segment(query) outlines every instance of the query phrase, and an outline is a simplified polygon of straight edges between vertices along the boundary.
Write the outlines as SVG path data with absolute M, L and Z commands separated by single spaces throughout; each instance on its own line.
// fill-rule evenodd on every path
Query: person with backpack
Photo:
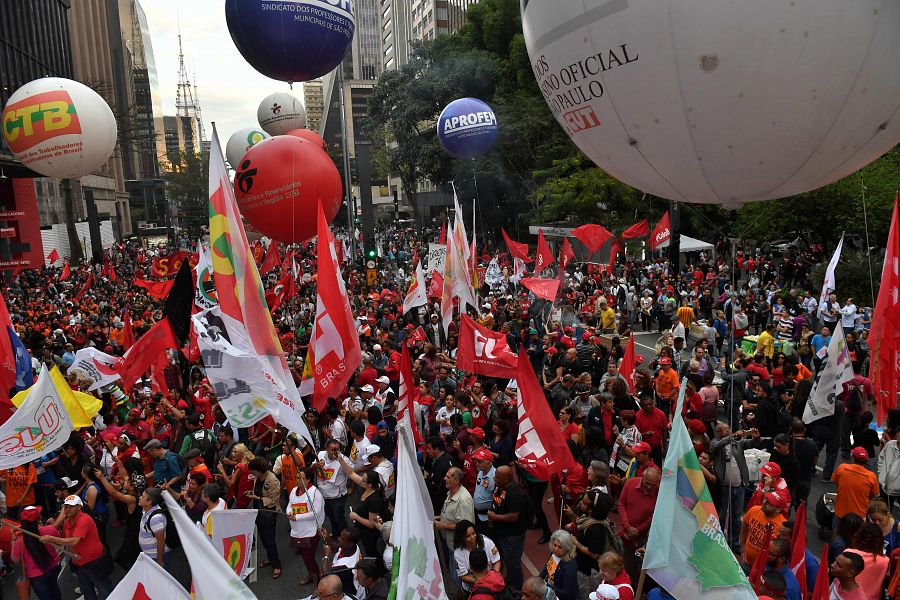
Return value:
M 504 577 L 497 571 L 491 568 L 485 550 L 481 548 L 476 548 L 469 555 L 469 570 L 474 580 L 468 600 L 512 600 L 514 596 L 507 586 Z
M 218 448 L 216 436 L 209 430 L 204 428 L 201 422 L 200 415 L 194 414 L 187 417 L 184 424 L 188 433 L 184 437 L 178 453 L 183 459 L 189 450 L 199 450 L 204 462 L 208 466 L 214 464 Z
M 142 512 L 138 534 L 138 540 L 141 551 L 160 565 L 165 568 L 167 565 L 170 548 L 166 543 L 166 535 L 169 516 L 160 505 L 163 503 L 162 490 L 158 487 L 152 487 L 145 490 L 141 495 L 138 502 Z
M 101 541 L 105 543 L 106 537 L 106 531 L 110 516 L 109 503 L 109 495 L 99 482 L 95 475 L 96 466 L 86 464 L 81 473 L 84 483 L 79 493 L 84 505 L 83 510 L 89 514 L 95 521 Z
M 576 511 L 568 510 L 571 520 L 566 529 L 575 536 L 576 560 L 578 573 L 577 578 L 580 597 L 584 598 L 595 589 L 594 575 L 597 570 L 597 561 L 604 552 L 611 550 L 622 552 L 622 542 L 607 519 L 613 504 L 611 496 L 596 489 L 585 491 L 576 507 Z
M 184 459 L 177 454 L 164 448 L 159 440 L 152 439 L 144 447 L 145 452 L 153 459 L 153 471 L 154 485 L 164 490 L 170 490 L 174 493 L 180 493 L 185 473 L 187 469 Z

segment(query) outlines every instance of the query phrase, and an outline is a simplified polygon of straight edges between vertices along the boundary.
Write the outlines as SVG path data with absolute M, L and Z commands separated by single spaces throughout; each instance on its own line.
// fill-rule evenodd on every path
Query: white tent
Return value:
M 682 253 L 709 250 L 713 249 L 713 244 L 684 235 L 680 235 L 680 252 Z M 666 240 L 656 248 L 668 248 L 670 240 Z

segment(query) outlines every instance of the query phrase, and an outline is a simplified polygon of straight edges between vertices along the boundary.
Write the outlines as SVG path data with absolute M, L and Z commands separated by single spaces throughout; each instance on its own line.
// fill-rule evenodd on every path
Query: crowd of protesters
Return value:
M 833 522 L 828 521 L 833 599 L 882 598 L 894 573 L 900 532 L 893 510 L 900 488 L 900 420 L 892 414 L 881 437 L 874 431 L 867 336 L 871 311 L 834 295 L 821 307 L 807 275 L 817 259 L 805 254 L 768 256 L 739 251 L 726 262 L 702 253 L 677 272 L 665 260 L 620 260 L 613 269 L 574 262 L 567 270 L 556 302 L 537 299 L 520 286 L 505 248 L 479 247 L 481 267 L 496 260 L 491 278 L 480 272 L 479 307 L 467 309 L 480 325 L 505 333 L 513 352 L 526 352 L 579 468 L 548 481 L 535 480 L 517 465 L 516 383 L 457 370 L 457 321 L 443 330 L 438 297 L 403 315 L 402 303 L 417 257 L 424 256 L 437 231 L 389 228 L 380 235 L 377 285 L 366 285 L 366 271 L 348 261 L 343 270 L 364 356 L 346 393 L 305 414 L 313 440 L 289 434 L 269 416 L 247 430 L 230 427 L 198 360 L 171 350 L 164 384 L 138 384 L 129 395 L 115 383 L 95 392 L 104 403 L 93 427 L 79 430 L 61 449 L 3 474 L 6 515 L 37 536 L 17 537 L 7 560 L 20 564 L 20 582 L 42 599 L 59 599 L 60 558 L 70 561 L 85 599 L 107 596 L 116 567 L 127 571 L 142 551 L 166 568 L 177 545 L 169 536 L 162 490 L 175 494 L 193 520 L 205 526 L 212 511 L 251 507 L 262 509 L 257 524 L 264 562 L 274 579 L 283 576 L 279 553 L 291 549 L 303 559 L 304 571 L 286 574 L 286 591 L 311 584 L 320 597 L 341 594 L 367 600 L 386 599 L 393 553 L 389 543 L 395 491 L 396 407 L 402 344 L 408 344 L 413 361 L 415 417 L 425 439 L 419 450 L 448 592 L 455 598 L 500 598 L 510 591 L 537 600 L 634 599 L 659 487 L 675 401 L 685 380 L 685 418 L 728 542 L 747 570 L 766 543 L 769 557 L 759 596 L 799 600 L 801 585 L 787 564 L 797 508 L 809 500 L 814 477 L 834 485 Z M 74 390 L 90 385 L 79 372 L 67 372 L 78 349 L 93 346 L 115 356 L 125 354 L 125 308 L 137 337 L 162 317 L 162 303 L 131 283 L 148 277 L 157 250 L 124 243 L 107 250 L 103 263 L 72 266 L 72 277 L 60 283 L 58 268 L 20 272 L 3 291 L 15 329 L 33 356 L 34 370 L 59 366 Z M 300 384 L 315 313 L 315 253 L 313 245 L 293 247 L 299 292 L 272 313 L 296 384 Z M 801 417 L 837 320 L 842 323 L 856 376 L 836 402 L 835 414 L 805 426 Z M 631 382 L 618 373 L 629 335 L 655 331 L 655 356 L 640 360 Z M 535 573 L 522 570 L 528 529 L 538 529 L 548 552 Z M 817 560 L 807 551 L 807 588 L 816 580 Z M 649 598 L 669 597 L 648 578 L 642 589 Z M 109 548 L 110 530 L 123 528 L 116 547 Z M 269 288 L 282 276 L 278 268 L 265 278 Z M 290 528 L 280 527 L 275 511 L 285 514 Z

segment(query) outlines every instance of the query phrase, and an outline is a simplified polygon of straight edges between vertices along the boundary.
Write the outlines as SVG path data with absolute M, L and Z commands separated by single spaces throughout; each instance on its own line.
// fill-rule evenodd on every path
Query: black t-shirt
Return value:
M 384 518 L 386 515 L 386 507 L 384 498 L 382 493 L 376 492 L 368 496 L 365 500 L 361 500 L 359 504 L 354 508 L 354 512 L 367 520 L 371 512 Z
M 592 554 L 601 554 L 606 542 L 607 528 L 598 523 L 596 523 L 583 531 L 579 531 L 576 537 L 578 541 L 586 547 Z M 592 570 L 597 570 L 597 561 L 586 554 L 578 552 L 576 558 L 578 571 L 586 575 L 590 575 Z
M 492 521 L 492 534 L 495 539 L 501 537 L 510 537 L 518 535 L 524 535 L 527 524 L 527 502 L 523 492 L 517 483 L 513 482 L 506 489 L 495 488 L 493 499 L 493 512 L 499 515 L 504 515 L 512 513 L 518 513 L 518 520 L 510 522 Z
M 799 477 L 799 481 L 809 483 L 816 470 L 816 460 L 818 456 L 818 451 L 815 442 L 807 438 L 793 438 L 794 452 L 800 466 Z

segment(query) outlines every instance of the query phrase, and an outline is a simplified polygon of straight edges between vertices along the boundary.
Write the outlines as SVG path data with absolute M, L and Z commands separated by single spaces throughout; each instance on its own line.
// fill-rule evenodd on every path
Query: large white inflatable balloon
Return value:
M 306 122 L 306 111 L 300 100 L 291 94 L 282 92 L 277 92 L 266 97 L 259 106 L 257 115 L 260 126 L 268 133 L 273 136 L 286 134 L 295 129 L 305 128 Z
M 272 137 L 260 128 L 246 128 L 233 133 L 230 137 L 226 145 L 226 158 L 233 169 L 238 170 L 240 160 L 249 149 L 263 140 Z
M 736 207 L 748 201 L 786 197 L 822 186 L 858 170 L 900 142 L 900 2 L 893 0 L 768 0 L 727 2 L 723 0 L 521 0 L 525 38 L 534 73 L 548 105 L 569 136 L 595 163 L 615 177 L 643 191 L 666 198 Z
M 43 78 L 26 83 L 10 97 L 2 113 L 2 125 L 3 135 L 15 158 L 31 169 L 45 176 L 60 178 L 76 178 L 95 172 L 110 158 L 116 145 L 117 127 L 114 115 L 105 100 L 90 88 L 76 81 L 62 78 Z

